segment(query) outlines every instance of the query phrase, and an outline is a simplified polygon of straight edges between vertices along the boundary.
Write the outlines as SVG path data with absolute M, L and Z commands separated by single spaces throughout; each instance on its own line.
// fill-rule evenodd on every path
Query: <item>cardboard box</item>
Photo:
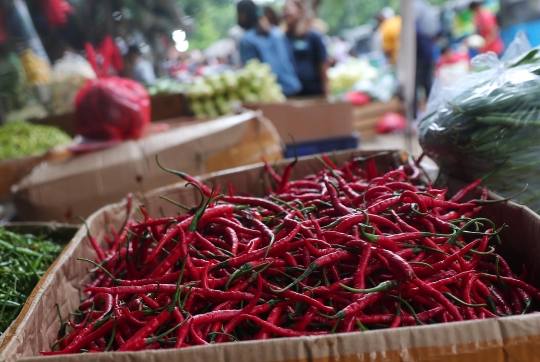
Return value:
M 166 94 L 158 95 L 151 97 L 151 116 L 152 122 L 173 118 L 187 116 L 190 114 L 187 100 L 183 93 L 177 93 L 175 94 Z
M 12 197 L 11 191 L 11 187 L 18 182 L 25 176 L 31 172 L 33 168 L 44 160 L 46 156 L 32 156 L 30 157 L 25 157 L 0 161 L 0 203 L 3 202 L 11 201 Z
M 289 361 L 304 362 L 417 361 L 449 362 L 484 361 L 496 362 L 509 361 L 532 361 L 540 359 L 540 313 L 504 318 L 390 329 L 312 337 L 286 338 L 194 347 L 178 350 L 146 351 L 132 353 L 94 354 L 58 356 L 39 359 L 45 361 L 87 362 L 108 361 L 125 362 L 154 361 L 199 361 L 208 362 Z M 61 310 L 64 315 L 79 305 L 78 287 L 87 274 L 86 265 L 75 261 L 77 257 L 93 257 L 94 253 L 85 238 L 85 230 L 80 230 L 60 260 L 43 283 L 37 297 L 11 339 L 4 344 L 0 359 L 11 362 L 18 358 L 23 362 L 36 361 L 30 356 L 37 356 L 40 350 L 50 348 L 55 338 L 59 322 L 54 312 L 55 302 L 60 302 Z M 510 226 L 500 234 L 507 244 L 503 254 L 513 266 L 519 268 L 520 263 L 526 263 L 529 267 L 539 262 L 540 248 L 537 237 L 540 232 L 540 217 L 527 208 L 511 203 L 501 203 L 484 206 L 482 216 L 491 218 L 498 226 L 504 223 Z M 219 173 L 202 178 L 210 185 L 233 183 L 244 191 L 258 193 L 260 179 L 264 172 L 261 166 L 257 165 Z M 161 208 L 166 215 L 177 211 L 174 207 L 157 196 L 166 195 L 186 204 L 192 204 L 197 200 L 194 192 L 178 184 L 147 193 L 141 199 L 151 214 L 158 215 Z M 109 225 L 120 226 L 125 218 L 125 203 L 106 206 L 91 216 L 88 221 L 92 233 L 100 240 Z M 320 163 L 312 158 L 303 158 L 292 173 L 294 179 L 320 169 Z M 381 170 L 400 161 L 402 154 L 395 152 L 382 158 Z M 338 162 L 369 153 L 356 151 L 337 153 Z M 280 162 L 278 169 L 282 170 L 286 162 Z
M 14 223 L 9 223 L 4 226 L 5 229 L 14 232 L 22 234 L 30 234 L 38 236 L 44 236 L 49 239 L 56 242 L 67 245 L 72 239 L 79 228 L 78 226 L 55 223 L 26 223 L 16 222 Z M 8 328 L 0 335 L 0 346 L 2 346 L 4 340 L 12 338 L 15 331 L 36 297 L 38 291 L 52 269 L 56 264 L 62 255 L 61 253 L 56 260 L 48 269 L 31 293 L 21 311 L 18 318 L 14 320 Z
M 246 107 L 250 109 L 258 109 L 262 111 L 264 116 L 270 120 L 275 126 L 281 138 L 287 143 L 291 143 L 291 134 L 297 142 L 309 141 L 348 136 L 353 133 L 353 105 L 348 102 L 339 102 L 331 103 L 323 99 L 307 99 L 305 100 L 290 100 L 284 103 L 247 105 Z
M 259 117 L 256 112 L 249 111 L 240 115 L 225 117 L 210 121 L 185 123 L 176 125 L 169 131 L 153 134 L 141 140 L 125 142 L 115 147 L 75 157 L 61 163 L 44 163 L 13 188 L 15 205 L 21 220 L 70 222 L 74 216 L 88 216 L 99 208 L 122 198 L 129 192 L 141 192 L 176 182 L 178 177 L 165 172 L 158 167 L 155 159 L 158 154 L 161 163 L 165 166 L 194 174 L 201 174 L 259 162 L 262 154 L 272 163 L 281 158 L 281 148 L 277 134 L 271 123 Z

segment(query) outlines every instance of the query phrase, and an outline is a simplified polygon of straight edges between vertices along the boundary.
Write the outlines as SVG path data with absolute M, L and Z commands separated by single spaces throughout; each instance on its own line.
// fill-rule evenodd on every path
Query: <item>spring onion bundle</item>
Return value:
M 536 212 L 540 212 L 540 121 L 540 61 L 538 49 L 533 49 L 518 59 L 507 63 L 503 67 L 474 74 L 468 77 L 486 77 L 483 81 L 474 83 L 457 96 L 423 118 L 420 122 L 420 142 L 426 154 L 438 163 L 444 173 L 462 179 L 471 181 L 483 177 L 486 186 L 502 196 L 510 196 L 526 189 L 516 200 L 528 206 Z M 467 84 L 467 77 L 460 83 Z
M 24 235 L 16 234 L 0 227 L 0 335 L 5 331 L 12 321 L 16 318 L 33 289 L 48 268 L 54 261 L 63 249 L 63 246 L 43 238 L 28 234 Z

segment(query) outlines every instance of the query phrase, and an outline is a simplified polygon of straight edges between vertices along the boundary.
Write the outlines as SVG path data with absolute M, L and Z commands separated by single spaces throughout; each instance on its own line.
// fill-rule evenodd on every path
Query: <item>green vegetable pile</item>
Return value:
M 277 82 L 277 77 L 272 73 L 271 68 L 268 64 L 259 62 L 257 59 L 250 59 L 242 69 L 235 71 L 227 71 L 220 74 L 214 74 L 203 77 L 197 77 L 192 85 L 186 89 L 186 94 L 190 101 L 191 108 L 196 117 L 203 118 L 207 117 L 212 118 L 221 115 L 229 114 L 233 112 L 232 104 L 241 102 L 252 103 L 277 103 L 285 101 L 285 97 L 282 92 L 281 86 Z
M 31 292 L 40 279 L 62 250 L 63 246 L 40 237 L 28 234 L 24 235 L 17 234 L 0 227 L 0 335 L 4 332 L 10 324 L 18 315 Z
M 43 154 L 53 147 L 69 143 L 72 139 L 65 133 L 53 126 L 36 125 L 25 122 L 18 121 L 9 123 L 0 127 L 0 160 L 28 156 L 40 155 Z
M 500 195 L 508 197 L 525 190 L 516 200 L 521 203 L 540 213 L 540 63 L 538 49 L 534 49 L 515 60 L 507 63 L 504 68 L 473 74 L 473 78 L 486 74 L 486 79 L 479 83 L 470 87 L 456 97 L 422 119 L 419 124 L 420 142 L 426 154 L 436 162 L 446 174 L 469 181 L 480 178 L 484 178 L 484 184 Z
M 1 101 L 7 111 L 12 111 L 17 110 L 25 106 L 29 99 L 29 90 L 26 81 L 26 77 L 21 62 L 15 54 L 11 53 L 5 57 L 0 59 L 0 103 Z
M 151 85 L 146 85 L 149 94 L 152 98 L 152 96 L 168 94 L 183 93 L 186 87 L 186 84 L 174 79 L 166 78 L 160 78 L 155 80 L 157 81 Z

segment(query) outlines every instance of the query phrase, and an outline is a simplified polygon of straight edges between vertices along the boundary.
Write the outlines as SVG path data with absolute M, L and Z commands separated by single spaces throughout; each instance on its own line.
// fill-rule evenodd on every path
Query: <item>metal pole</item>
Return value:
M 416 32 L 414 6 L 414 0 L 401 0 L 401 7 L 402 27 L 400 43 L 400 49 L 397 67 L 397 75 L 400 86 L 402 99 L 404 103 L 407 126 L 405 131 L 406 143 L 406 151 L 410 153 L 414 153 L 413 144 L 414 100 L 414 96 L 416 91 L 415 87 L 416 71 Z

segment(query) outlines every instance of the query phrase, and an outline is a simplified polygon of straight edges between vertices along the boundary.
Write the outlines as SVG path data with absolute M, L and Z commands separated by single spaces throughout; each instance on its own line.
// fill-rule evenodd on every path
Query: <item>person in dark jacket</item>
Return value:
M 305 8 L 302 0 L 287 0 L 284 5 L 283 12 L 283 16 L 286 26 L 286 33 L 288 41 L 294 55 L 296 73 L 302 85 L 302 90 L 296 95 L 303 96 L 324 95 L 329 96 L 328 78 L 326 72 L 329 65 L 328 54 L 321 35 L 310 28 L 310 20 Z

